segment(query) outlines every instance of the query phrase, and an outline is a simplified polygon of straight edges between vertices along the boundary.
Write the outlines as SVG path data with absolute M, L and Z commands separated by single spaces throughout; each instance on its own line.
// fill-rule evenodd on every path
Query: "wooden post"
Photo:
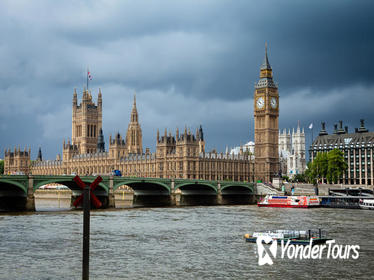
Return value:
M 84 196 L 83 207 L 84 211 L 83 220 L 83 254 L 82 279 L 84 280 L 88 280 L 89 278 L 89 256 L 90 234 L 90 187 L 86 186 L 84 190 Z

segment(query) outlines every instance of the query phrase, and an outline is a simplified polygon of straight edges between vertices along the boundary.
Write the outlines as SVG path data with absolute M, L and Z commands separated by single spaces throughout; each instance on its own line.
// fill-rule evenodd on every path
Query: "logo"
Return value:
M 280 258 L 297 259 L 303 260 L 304 259 L 334 259 L 345 260 L 351 258 L 355 260 L 359 258 L 359 253 L 360 245 L 341 245 L 335 244 L 335 240 L 330 240 L 326 241 L 326 244 L 313 245 L 313 239 L 310 240 L 308 245 L 294 244 L 290 244 L 290 239 L 286 243 L 282 239 L 280 248 L 281 250 Z M 273 259 L 277 259 L 277 254 L 278 244 L 276 239 L 274 239 L 270 236 L 260 236 L 256 238 L 258 257 L 258 264 L 261 266 L 266 264 L 271 265 L 273 264 Z M 270 244 L 270 246 L 265 247 L 266 244 Z
M 269 254 L 271 254 L 273 258 L 276 258 L 277 250 L 277 241 L 272 239 L 270 236 L 260 236 L 256 239 L 258 254 L 258 264 L 261 266 L 265 264 L 273 265 L 273 261 Z M 270 248 L 269 246 L 269 251 L 267 251 L 263 243 L 267 244 L 271 243 Z

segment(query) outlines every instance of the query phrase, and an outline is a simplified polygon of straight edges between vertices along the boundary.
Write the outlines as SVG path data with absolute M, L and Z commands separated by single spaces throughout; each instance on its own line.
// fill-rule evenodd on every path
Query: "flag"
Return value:
M 309 129 L 312 129 L 313 127 L 313 123 L 312 123 L 309 125 Z
M 88 80 L 92 80 L 92 76 L 90 72 L 88 70 L 87 75 Z

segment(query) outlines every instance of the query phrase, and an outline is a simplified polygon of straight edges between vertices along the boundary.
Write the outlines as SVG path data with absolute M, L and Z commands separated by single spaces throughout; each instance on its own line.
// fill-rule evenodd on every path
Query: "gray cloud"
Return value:
M 195 127 L 202 123 L 206 133 L 208 148 L 223 150 L 226 145 L 233 146 L 253 138 L 253 84 L 257 80 L 264 51 L 264 42 L 269 41 L 270 60 L 281 97 L 280 127 L 294 127 L 298 118 L 305 127 L 312 121 L 326 120 L 331 125 L 341 119 L 353 128 L 361 117 L 366 118 L 369 129 L 374 129 L 374 118 L 370 106 L 373 102 L 374 91 L 372 66 L 374 41 L 374 20 L 371 15 L 374 5 L 372 1 L 315 1 L 308 3 L 297 1 L 275 1 L 268 1 L 93 1 L 1 1 L 0 6 L 0 34 L 4 35 L 0 43 L 0 128 L 1 134 L 0 149 L 29 143 L 36 155 L 38 145 L 42 145 L 45 155 L 51 158 L 60 152 L 63 139 L 71 136 L 71 100 L 74 87 L 80 92 L 85 85 L 85 71 L 89 66 L 94 78 L 90 86 L 95 94 L 100 86 L 104 97 L 104 132 L 106 137 L 118 131 L 125 134 L 131 108 L 133 91 L 138 93 L 138 104 L 145 145 L 154 149 L 156 130 L 183 128 L 185 124 Z

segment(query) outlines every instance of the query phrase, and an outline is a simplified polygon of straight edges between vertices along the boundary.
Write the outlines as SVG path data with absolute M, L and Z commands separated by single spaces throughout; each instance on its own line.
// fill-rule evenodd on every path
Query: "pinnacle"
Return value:
M 271 67 L 268 59 L 267 50 L 267 43 L 265 43 L 265 55 L 263 63 L 261 66 L 261 69 L 271 69 Z

